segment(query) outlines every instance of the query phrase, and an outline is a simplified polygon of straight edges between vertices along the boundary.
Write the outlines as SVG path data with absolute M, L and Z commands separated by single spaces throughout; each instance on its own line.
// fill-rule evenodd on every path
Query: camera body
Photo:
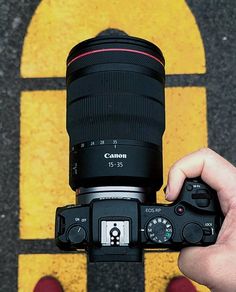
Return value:
M 68 55 L 66 77 L 67 104 L 66 125 L 70 140 L 69 184 L 76 193 L 76 204 L 58 208 L 56 212 L 56 229 L 55 236 L 58 247 L 65 250 L 75 250 L 82 249 L 87 251 L 90 262 L 129 261 L 142 261 L 144 249 L 169 248 L 177 250 L 188 245 L 209 245 L 215 242 L 221 226 L 222 215 L 216 193 L 200 179 L 186 180 L 177 201 L 169 205 L 156 204 L 156 193 L 161 187 L 163 183 L 162 139 L 165 129 L 165 59 L 160 49 L 154 44 L 146 40 L 126 35 L 100 36 L 81 42 L 73 48 Z
M 142 201 L 147 195 L 144 188 L 124 187 L 102 187 L 82 189 L 80 195 L 88 200 L 87 204 L 70 205 L 58 208 L 56 214 L 56 242 L 59 247 L 64 250 L 70 250 L 87 249 L 90 262 L 108 261 L 137 262 L 142 261 L 143 255 L 143 249 L 167 248 L 178 250 L 186 246 L 198 245 L 203 246 L 215 243 L 219 231 L 222 223 L 222 218 L 219 204 L 216 192 L 199 179 L 186 179 L 179 196 L 175 202 L 170 204 L 146 204 Z

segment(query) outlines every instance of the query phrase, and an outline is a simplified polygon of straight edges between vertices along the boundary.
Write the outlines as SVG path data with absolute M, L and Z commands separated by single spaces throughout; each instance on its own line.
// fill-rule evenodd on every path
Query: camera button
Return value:
M 193 186 L 189 184 L 186 186 L 186 190 L 188 191 L 192 191 L 193 190 Z
M 184 214 L 185 210 L 185 208 L 181 205 L 179 205 L 175 207 L 175 213 L 180 216 Z

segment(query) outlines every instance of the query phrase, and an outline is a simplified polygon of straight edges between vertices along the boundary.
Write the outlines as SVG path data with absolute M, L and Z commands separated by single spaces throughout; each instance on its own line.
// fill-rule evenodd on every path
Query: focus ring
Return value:
M 99 72 L 84 76 L 75 80 L 68 86 L 67 97 L 67 105 L 69 105 L 74 99 L 80 96 L 84 96 L 89 95 L 96 94 L 96 95 L 104 93 L 108 94 L 117 92 L 122 93 L 131 93 L 139 95 L 143 95 L 152 97 L 156 99 L 164 105 L 164 89 L 163 84 L 159 81 L 149 76 L 143 75 L 135 72 L 119 71 L 108 71 L 106 72 Z
M 161 138 L 165 128 L 164 101 L 164 88 L 162 83 L 150 77 L 133 72 L 113 71 L 103 72 L 91 74 L 75 80 L 68 86 L 67 95 L 67 129 L 71 138 L 71 146 L 79 143 L 96 139 L 111 139 L 109 138 L 139 140 L 160 145 Z
M 130 139 L 152 143 L 159 145 L 164 129 L 164 112 L 162 104 L 154 100 L 147 97 L 133 94 L 126 94 L 118 93 L 116 94 L 98 95 L 89 96 L 71 104 L 68 109 L 69 114 L 67 123 L 71 138 L 71 146 L 85 141 L 114 138 L 119 139 Z

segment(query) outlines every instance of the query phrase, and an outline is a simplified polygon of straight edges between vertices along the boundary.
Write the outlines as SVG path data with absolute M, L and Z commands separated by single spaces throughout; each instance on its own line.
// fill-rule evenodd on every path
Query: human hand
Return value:
M 220 203 L 225 219 L 218 236 L 217 241 L 214 245 L 206 247 L 188 247 L 183 249 L 180 253 L 178 263 L 180 270 L 188 277 L 197 282 L 206 286 L 214 292 L 236 292 L 236 168 L 222 157 L 212 150 L 204 148 L 185 157 L 176 162 L 169 171 L 167 188 L 166 189 L 166 200 L 173 201 L 177 198 L 186 177 L 192 178 L 201 176 L 202 179 L 217 192 Z

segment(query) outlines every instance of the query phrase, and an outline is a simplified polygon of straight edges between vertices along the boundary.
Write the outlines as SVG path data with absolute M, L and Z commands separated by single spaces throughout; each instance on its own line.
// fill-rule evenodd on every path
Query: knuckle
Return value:
M 170 172 L 174 172 L 177 168 L 176 163 L 175 163 L 171 166 L 170 171 Z
M 211 155 L 213 153 L 213 149 L 212 151 L 211 149 L 207 147 L 202 147 L 204 148 L 200 148 L 199 152 L 202 153 L 202 154 L 208 156 L 206 155 Z
M 207 147 L 204 147 L 200 149 L 199 152 L 202 155 L 204 160 L 209 162 L 215 160 L 217 155 L 216 152 L 211 149 Z

